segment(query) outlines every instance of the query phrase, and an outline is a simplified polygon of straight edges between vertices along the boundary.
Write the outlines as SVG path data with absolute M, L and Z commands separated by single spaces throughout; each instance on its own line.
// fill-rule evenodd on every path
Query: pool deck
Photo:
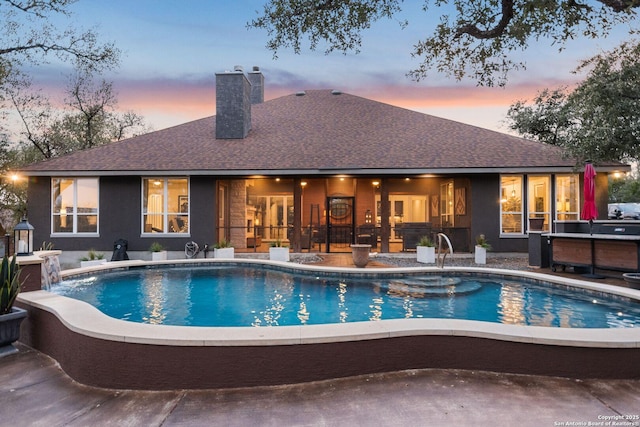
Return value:
M 18 343 L 19 352 L 0 359 L 0 417 L 17 425 L 43 426 L 128 425 L 161 426 L 216 425 L 235 426 L 256 425 L 265 426 L 400 425 L 463 425 L 486 426 L 504 425 L 535 426 L 576 425 L 612 421 L 640 426 L 640 380 L 581 380 L 553 377 L 509 374 L 475 371 L 427 369 L 378 374 L 292 385 L 220 390 L 135 391 L 102 389 L 79 384 L 70 379 L 50 357 Z M 326 257 L 324 262 L 334 266 L 350 267 L 350 255 L 337 254 Z M 603 283 L 618 284 L 615 278 L 607 278 Z M 367 267 L 384 267 L 373 260 Z M 635 417 L 627 421 L 624 416 Z

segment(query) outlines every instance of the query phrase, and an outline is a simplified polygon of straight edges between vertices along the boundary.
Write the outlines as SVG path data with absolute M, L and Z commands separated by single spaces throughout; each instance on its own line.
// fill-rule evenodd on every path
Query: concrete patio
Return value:
M 628 425 L 640 425 L 640 380 L 584 380 L 452 370 L 415 370 L 295 385 L 246 389 L 218 390 L 181 390 L 160 392 L 98 389 L 75 383 L 61 371 L 54 360 L 29 348 L 19 345 L 20 352 L 0 359 L 0 417 L 13 425 L 30 426 L 195 426 L 208 425 L 241 426 L 329 426 L 346 425 L 353 426 L 462 425 L 485 426 L 507 425 L 530 426 L 576 425 L 610 421 L 625 422 L 624 416 L 635 416 Z

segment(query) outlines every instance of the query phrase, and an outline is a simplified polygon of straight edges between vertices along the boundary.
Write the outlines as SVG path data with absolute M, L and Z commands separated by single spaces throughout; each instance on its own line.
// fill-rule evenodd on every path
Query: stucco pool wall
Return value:
M 18 305 L 28 310 L 29 315 L 22 325 L 20 341 L 54 358 L 68 375 L 80 383 L 104 388 L 154 390 L 228 388 L 288 384 L 374 373 L 423 368 L 460 369 L 584 378 L 640 378 L 640 332 L 638 328 L 614 329 L 577 329 L 523 326 L 450 319 L 407 319 L 339 324 L 272 327 L 191 327 L 141 324 L 114 319 L 104 315 L 91 305 L 44 291 L 34 291 L 19 295 Z M 331 268 L 254 260 L 234 260 L 234 264 L 256 264 L 316 273 L 371 274 L 443 272 L 493 274 L 553 282 L 562 286 L 581 287 L 597 293 L 613 293 L 625 298 L 640 300 L 640 291 L 525 272 L 476 268 L 453 268 L 359 269 Z M 155 263 L 123 262 L 97 268 L 136 268 Z M 203 260 L 166 263 L 172 265 L 194 262 L 201 266 Z M 77 269 L 63 274 L 84 274 Z

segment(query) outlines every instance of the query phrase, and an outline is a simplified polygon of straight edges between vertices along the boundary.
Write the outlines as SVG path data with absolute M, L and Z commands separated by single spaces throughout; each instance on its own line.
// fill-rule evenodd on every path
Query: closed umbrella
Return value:
M 581 214 L 581 219 L 589 221 L 590 227 L 590 233 L 592 233 L 593 220 L 597 218 L 598 214 L 595 202 L 595 182 L 596 172 L 593 166 L 590 162 L 587 162 L 585 166 L 584 175 L 584 203 Z
M 598 217 L 597 208 L 595 202 L 595 181 L 596 173 L 593 165 L 588 161 L 585 166 L 584 175 L 584 203 L 581 214 L 581 219 L 590 221 L 589 222 L 590 235 L 592 232 L 593 220 Z M 591 242 L 591 264 L 590 273 L 585 275 L 586 277 L 595 278 L 603 278 L 603 276 L 597 275 L 595 272 L 595 243 L 592 237 Z

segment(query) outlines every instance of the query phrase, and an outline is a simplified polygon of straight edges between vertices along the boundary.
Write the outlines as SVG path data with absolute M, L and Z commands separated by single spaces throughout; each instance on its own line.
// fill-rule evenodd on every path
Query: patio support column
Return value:
M 290 242 L 294 252 L 298 253 L 301 252 L 301 239 L 302 219 L 301 215 L 302 209 L 302 188 L 301 184 L 302 180 L 299 178 L 294 178 L 293 201 L 294 214 L 293 221 L 293 231 Z
M 380 206 L 381 226 L 381 253 L 389 253 L 389 242 L 391 233 L 389 220 L 390 216 L 390 207 L 389 192 L 387 184 L 387 179 L 383 178 L 380 182 L 380 190 L 381 202 Z

